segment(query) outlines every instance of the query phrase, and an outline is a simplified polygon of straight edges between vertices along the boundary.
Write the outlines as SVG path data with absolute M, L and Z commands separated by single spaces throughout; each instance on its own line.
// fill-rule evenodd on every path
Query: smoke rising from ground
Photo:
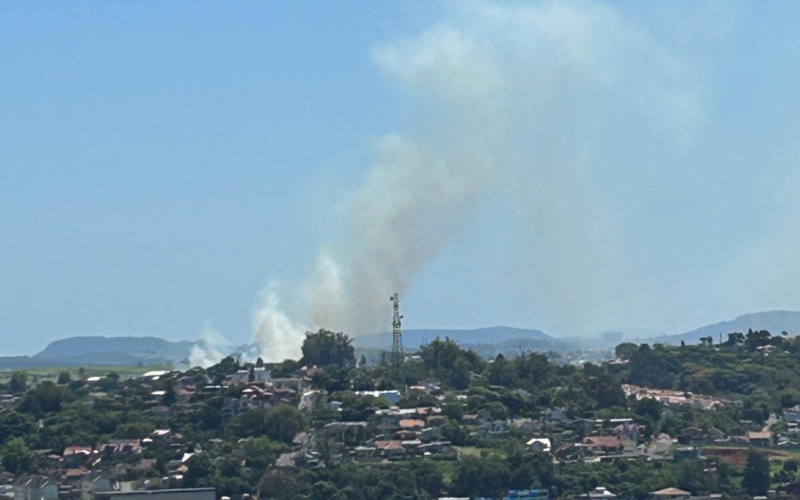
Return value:
M 721 259 L 716 249 L 735 238 L 744 225 L 725 223 L 730 214 L 716 186 L 745 171 L 732 169 L 719 154 L 737 146 L 713 135 L 716 116 L 712 56 L 741 22 L 737 5 L 708 2 L 649 17 L 629 15 L 610 3 L 584 2 L 501 3 L 489 2 L 457 2 L 445 19 L 414 37 L 382 44 L 372 51 L 377 69 L 402 91 L 422 104 L 424 125 L 417 134 L 390 134 L 375 140 L 375 161 L 352 198 L 347 215 L 349 234 L 322 249 L 315 270 L 304 288 L 305 312 L 287 316 L 273 300 L 257 313 L 254 330 L 265 356 L 275 359 L 298 349 L 305 326 L 322 327 L 357 335 L 388 330 L 389 294 L 410 291 L 415 277 L 458 235 L 488 191 L 501 192 L 517 205 L 530 255 L 518 268 L 526 283 L 520 287 L 545 312 L 538 327 L 561 335 L 630 325 L 657 329 L 679 307 L 687 318 L 699 318 L 714 305 L 694 298 L 713 296 L 742 260 L 765 251 L 760 247 Z
M 207 325 L 202 332 L 200 341 L 193 348 L 190 354 L 189 361 L 190 366 L 199 366 L 205 368 L 212 366 L 218 363 L 225 357 L 225 353 L 229 350 L 224 347 L 228 346 L 228 341 L 216 330 L 212 326 Z
M 492 175 L 492 151 L 502 127 L 502 80 L 500 72 L 475 44 L 453 29 L 436 29 L 415 38 L 375 48 L 374 58 L 378 68 L 409 91 L 447 102 L 454 114 L 447 140 L 417 140 L 398 134 L 390 134 L 375 140 L 375 164 L 370 167 L 365 182 L 356 192 L 347 212 L 350 232 L 346 239 L 321 252 L 315 271 L 306 287 L 312 328 L 322 327 L 355 335 L 383 331 L 390 316 L 389 297 L 395 291 L 403 294 L 410 288 L 413 278 L 456 234 L 487 187 Z M 256 313 L 254 335 L 267 358 L 274 359 L 297 353 L 305 328 L 299 325 L 304 321 L 292 321 L 272 300 Z

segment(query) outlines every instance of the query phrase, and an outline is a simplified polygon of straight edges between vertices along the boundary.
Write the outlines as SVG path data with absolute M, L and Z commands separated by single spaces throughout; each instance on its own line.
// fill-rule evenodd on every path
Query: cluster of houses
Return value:
M 124 478 L 144 477 L 157 468 L 155 459 L 136 459 L 150 447 L 165 447 L 173 449 L 175 458 L 165 464 L 166 471 L 174 480 L 180 480 L 187 469 L 186 463 L 192 454 L 183 451 L 185 445 L 181 435 L 168 429 L 159 429 L 142 439 L 119 439 L 111 440 L 96 448 L 85 446 L 68 446 L 60 454 L 50 450 L 35 450 L 34 455 L 39 470 L 38 474 L 26 474 L 16 477 L 9 473 L 0 474 L 0 494 L 18 499 L 79 498 L 85 500 L 92 500 L 97 494 L 116 491 L 133 490 L 138 481 L 123 481 Z
M 800 409 L 799 405 L 783 413 L 788 431 L 781 435 L 755 426 L 742 436 L 728 436 L 719 430 L 690 427 L 673 437 L 663 434 L 644 441 L 641 436 L 643 428 L 630 418 L 587 419 L 570 417 L 564 408 L 547 408 L 535 418 L 495 419 L 487 409 L 462 416 L 460 424 L 465 433 L 479 440 L 519 439 L 532 451 L 549 454 L 554 461 L 601 461 L 621 458 L 663 459 L 680 460 L 700 457 L 702 446 L 709 444 L 764 447 L 783 446 L 792 442 L 787 435 L 800 434 Z M 144 478 L 157 468 L 174 485 L 179 485 L 195 447 L 186 443 L 182 435 L 169 429 L 160 429 L 137 439 L 113 439 L 95 448 L 75 443 L 61 451 L 39 450 L 35 452 L 39 474 L 16 477 L 8 473 L 0 473 L 0 495 L 27 500 L 65 498 L 88 500 L 135 492 Z M 396 405 L 401 397 L 400 391 L 367 391 L 356 394 L 383 398 L 391 406 L 387 409 L 372 408 L 366 421 L 333 421 L 314 431 L 296 436 L 292 452 L 281 455 L 275 468 L 320 467 L 342 461 L 365 462 L 390 462 L 428 458 L 454 461 L 460 450 L 444 436 L 442 429 L 448 421 L 438 404 L 415 408 L 400 408 Z M 190 408 L 196 394 L 222 392 L 225 402 L 221 410 L 223 424 L 240 413 L 281 404 L 311 409 L 326 397 L 318 391 L 304 390 L 309 378 L 272 378 L 263 365 L 251 364 L 228 376 L 218 386 L 192 375 L 159 371 L 146 373 L 142 378 L 156 382 L 168 376 L 177 401 Z M 686 405 L 703 410 L 741 403 L 703 395 L 623 385 L 625 393 L 638 399 L 656 398 L 667 408 Z M 167 391 L 155 390 L 150 393 L 150 414 L 168 417 L 171 409 L 165 401 Z M 701 499 L 681 490 L 670 489 L 652 493 L 653 500 L 680 500 Z M 508 500 L 543 500 L 548 492 L 538 490 L 516 490 L 509 493 Z M 408 395 L 439 395 L 437 381 L 426 381 L 405 391 Z M 151 459 L 136 458 L 149 449 L 171 450 L 171 460 L 161 464 Z M 615 498 L 613 492 L 601 488 L 581 496 L 589 499 Z M 14 398 L 0 397 L 0 411 L 13 406 Z M 342 402 L 325 402 L 329 409 L 342 411 Z M 456 399 L 464 402 L 468 397 L 461 393 Z
M 695 409 L 704 410 L 710 410 L 716 407 L 723 406 L 735 406 L 740 407 L 743 403 L 738 400 L 728 400 L 712 396 L 680 391 L 659 389 L 652 389 L 623 383 L 622 387 L 626 397 L 635 396 L 637 400 L 646 399 L 656 399 L 666 406 L 688 406 Z

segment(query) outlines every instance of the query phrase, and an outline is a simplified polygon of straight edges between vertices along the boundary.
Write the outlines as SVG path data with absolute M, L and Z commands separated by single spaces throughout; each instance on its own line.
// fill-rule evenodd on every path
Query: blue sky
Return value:
M 569 335 L 627 326 L 673 333 L 749 312 L 775 308 L 800 309 L 794 258 L 799 245 L 796 202 L 799 65 L 798 13 L 788 5 L 729 2 L 652 4 L 392 2 L 180 3 L 64 2 L 47 5 L 21 2 L 0 4 L 0 336 L 3 354 L 32 353 L 53 339 L 75 335 L 153 334 L 173 339 L 195 339 L 209 324 L 236 343 L 250 341 L 266 287 L 294 296 L 313 279 L 315 260 L 330 247 L 336 259 L 365 254 L 352 213 L 380 159 L 380 138 L 401 133 L 434 154 L 456 159 L 477 120 L 474 101 L 484 99 L 503 108 L 501 132 L 481 130 L 480 137 L 503 135 L 487 144 L 491 171 L 467 201 L 443 216 L 454 228 L 428 246 L 429 233 L 410 231 L 409 246 L 430 249 L 423 261 L 410 267 L 402 303 L 407 327 L 478 327 L 505 324 Z M 452 41 L 468 52 L 449 73 Z M 482 79 L 496 70 L 500 83 L 495 89 Z M 432 68 L 424 57 L 437 54 Z

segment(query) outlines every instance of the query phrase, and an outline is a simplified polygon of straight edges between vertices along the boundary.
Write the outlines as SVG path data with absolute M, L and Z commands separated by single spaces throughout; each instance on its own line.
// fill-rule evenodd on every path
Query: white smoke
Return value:
M 675 150 L 688 145 L 707 128 L 706 76 L 692 53 L 676 49 L 639 19 L 631 19 L 612 6 L 591 2 L 548 2 L 528 4 L 459 1 L 446 19 L 415 37 L 381 45 L 373 51 L 377 68 L 424 106 L 426 124 L 417 135 L 389 134 L 375 141 L 375 163 L 352 198 L 347 215 L 349 234 L 340 241 L 325 247 L 304 290 L 308 313 L 298 323 L 278 309 L 275 297 L 256 315 L 254 333 L 266 358 L 277 359 L 273 353 L 297 354 L 305 324 L 358 335 L 386 330 L 389 322 L 389 295 L 410 290 L 415 276 L 458 234 L 481 197 L 492 187 L 504 188 L 517 203 L 535 244 L 536 257 L 532 299 L 546 302 L 556 318 L 548 325 L 557 330 L 601 327 L 614 315 L 636 319 L 620 305 L 641 303 L 649 264 L 627 250 L 634 237 L 637 203 L 646 206 L 650 183 L 682 183 L 666 160 L 648 158 L 653 173 L 632 162 L 620 161 L 618 127 L 634 136 L 647 129 Z M 622 179 L 638 181 L 640 190 L 621 191 Z M 618 204 L 623 198 L 627 204 L 628 213 Z M 724 31 L 710 29 L 716 39 Z
M 273 290 L 265 294 L 262 305 L 255 313 L 253 319 L 254 328 L 253 335 L 260 348 L 260 355 L 266 362 L 277 362 L 286 359 L 299 359 L 301 353 L 300 349 L 304 333 L 308 328 L 297 322 L 290 319 L 288 315 L 281 309 L 277 295 Z
M 386 328 L 390 312 L 389 297 L 394 292 L 404 293 L 410 288 L 413 278 L 457 233 L 490 181 L 492 169 L 491 151 L 502 128 L 503 84 L 500 72 L 478 47 L 455 30 L 435 29 L 418 38 L 378 47 L 374 54 L 378 67 L 410 91 L 448 102 L 454 114 L 446 137 L 437 137 L 433 140 L 416 140 L 397 134 L 386 135 L 375 142 L 375 164 L 370 168 L 365 181 L 354 196 L 347 213 L 351 233 L 346 240 L 322 251 L 306 290 L 313 327 L 344 331 L 352 336 L 377 332 Z M 265 359 L 274 360 L 296 355 L 305 328 L 278 309 L 276 296 L 272 295 L 256 314 L 254 333 Z
M 211 325 L 206 325 L 201 335 L 200 341 L 193 348 L 189 358 L 190 366 L 207 368 L 219 363 L 225 356 L 225 352 L 229 350 L 228 346 L 229 342 L 215 329 Z

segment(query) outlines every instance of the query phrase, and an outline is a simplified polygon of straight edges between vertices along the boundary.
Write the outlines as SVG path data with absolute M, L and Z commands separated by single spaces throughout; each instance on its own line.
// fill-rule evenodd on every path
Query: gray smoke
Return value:
M 320 326 L 357 335 L 382 331 L 388 327 L 390 293 L 410 291 L 415 276 L 458 234 L 487 190 L 497 188 L 518 204 L 531 244 L 530 266 L 519 271 L 530 277 L 530 300 L 546 304 L 552 312 L 549 324 L 537 325 L 564 333 L 601 328 L 622 318 L 633 323 L 647 316 L 648 275 L 654 263 L 643 256 L 649 250 L 637 236 L 643 215 L 660 208 L 648 191 L 655 187 L 686 186 L 693 172 L 676 172 L 666 151 L 687 151 L 708 126 L 708 77 L 698 56 L 669 37 L 669 29 L 625 16 L 613 6 L 592 2 L 546 2 L 534 4 L 458 2 L 445 20 L 416 36 L 375 47 L 374 60 L 380 72 L 428 110 L 418 135 L 389 134 L 375 142 L 375 162 L 353 197 L 347 215 L 349 234 L 321 250 L 315 271 L 303 289 L 308 313 L 287 315 L 273 294 L 256 316 L 254 332 L 267 359 L 298 354 L 303 331 Z M 685 14 L 714 42 L 725 37 L 734 23 L 717 26 L 715 11 L 707 7 Z M 644 136 L 661 148 L 654 156 L 626 138 Z M 659 265 L 678 265 L 667 257 Z M 670 237 L 676 230 L 663 228 Z
M 354 196 L 347 212 L 350 230 L 348 237 L 320 253 L 315 272 L 306 287 L 306 297 L 310 305 L 310 328 L 322 327 L 357 335 L 385 330 L 390 313 L 388 298 L 394 292 L 404 293 L 410 288 L 413 278 L 456 234 L 487 187 L 493 170 L 492 151 L 503 127 L 503 84 L 501 72 L 479 47 L 456 30 L 438 28 L 415 38 L 375 48 L 374 57 L 379 69 L 410 92 L 445 102 L 452 120 L 447 133 L 425 140 L 392 133 L 375 141 L 375 163 L 369 170 L 366 180 Z M 284 356 L 296 356 L 307 321 L 293 320 L 280 308 L 274 295 L 269 295 L 268 303 L 256 313 L 255 336 L 267 358 L 279 359 Z

